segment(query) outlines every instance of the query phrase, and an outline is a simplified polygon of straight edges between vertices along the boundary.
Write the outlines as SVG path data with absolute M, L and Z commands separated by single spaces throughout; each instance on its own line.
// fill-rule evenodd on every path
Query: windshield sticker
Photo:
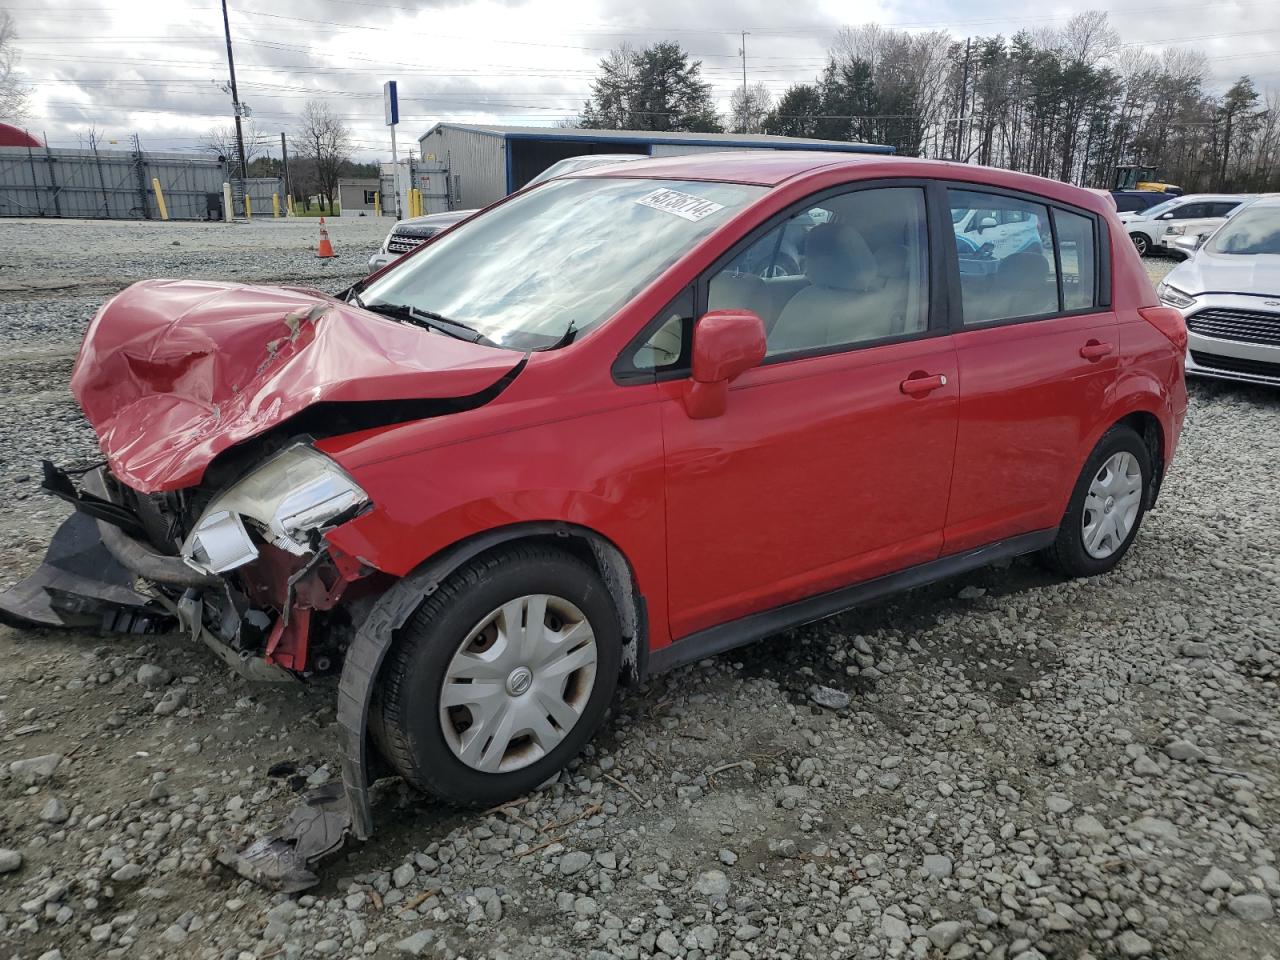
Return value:
M 670 213 L 692 222 L 696 222 L 724 208 L 724 204 L 717 203 L 675 190 L 659 188 L 636 200 L 635 203 Z

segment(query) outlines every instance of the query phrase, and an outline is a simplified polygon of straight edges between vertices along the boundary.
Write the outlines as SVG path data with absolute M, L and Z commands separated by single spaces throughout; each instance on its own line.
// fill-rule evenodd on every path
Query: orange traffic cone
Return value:
M 320 239 L 316 254 L 316 258 L 332 258 L 337 256 L 330 241 L 323 216 L 320 219 Z

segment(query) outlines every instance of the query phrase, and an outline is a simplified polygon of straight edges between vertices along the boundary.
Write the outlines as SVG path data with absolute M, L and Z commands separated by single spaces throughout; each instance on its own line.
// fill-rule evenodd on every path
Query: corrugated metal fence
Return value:
M 0 147 L 0 216 L 129 219 L 160 219 L 151 179 L 159 179 L 170 219 L 221 219 L 223 181 L 228 177 L 225 164 L 214 159 L 138 152 L 55 148 Z M 284 195 L 279 179 L 248 179 L 245 184 L 256 215 L 271 215 L 271 194 Z

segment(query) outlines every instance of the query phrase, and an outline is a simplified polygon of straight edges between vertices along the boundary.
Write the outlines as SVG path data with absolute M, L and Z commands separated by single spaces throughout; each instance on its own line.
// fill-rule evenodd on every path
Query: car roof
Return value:
M 729 182 L 775 187 L 791 180 L 838 172 L 848 173 L 851 180 L 902 177 L 916 177 L 958 181 L 957 188 L 984 185 L 1022 191 L 1101 212 L 1114 212 L 1114 202 L 1096 192 L 1059 181 L 1002 169 L 961 163 L 881 154 L 862 154 L 825 151 L 764 150 L 715 151 L 650 159 L 567 174 L 564 178 L 660 179 Z
M 1255 196 L 1251 194 L 1216 194 L 1204 193 L 1202 194 L 1186 194 L 1173 198 L 1181 202 L 1192 201 L 1220 201 L 1224 202 L 1235 201 L 1244 202 Z
M 725 150 L 643 159 L 629 163 L 623 168 L 582 171 L 581 176 L 705 180 L 746 183 L 767 186 L 774 186 L 793 177 L 846 161 L 866 159 L 861 155 L 820 151 L 746 150 Z

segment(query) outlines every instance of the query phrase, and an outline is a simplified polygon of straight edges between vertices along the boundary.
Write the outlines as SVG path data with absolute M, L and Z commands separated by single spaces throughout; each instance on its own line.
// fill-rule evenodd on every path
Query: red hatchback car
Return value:
M 99 437 L 106 467 L 73 478 L 48 466 L 45 485 L 79 507 L 40 572 L 0 605 L 26 622 L 168 628 L 176 624 L 252 675 L 308 675 L 341 667 L 339 718 L 346 735 L 345 786 L 355 833 L 369 834 L 368 781 L 389 768 L 419 788 L 460 803 L 494 804 L 545 782 L 582 748 L 604 717 L 620 678 L 648 676 L 880 596 L 1036 550 L 1072 577 L 1110 571 L 1129 548 L 1173 458 L 1185 411 L 1183 319 L 1161 305 L 1108 200 L 1070 185 L 992 169 L 878 156 L 767 152 L 647 160 L 554 180 L 509 198 L 335 298 L 305 289 L 184 281 L 140 282 L 106 303 L 91 326 L 73 375 L 73 390 Z M 69 557 L 92 556 L 99 585 L 65 582 Z

